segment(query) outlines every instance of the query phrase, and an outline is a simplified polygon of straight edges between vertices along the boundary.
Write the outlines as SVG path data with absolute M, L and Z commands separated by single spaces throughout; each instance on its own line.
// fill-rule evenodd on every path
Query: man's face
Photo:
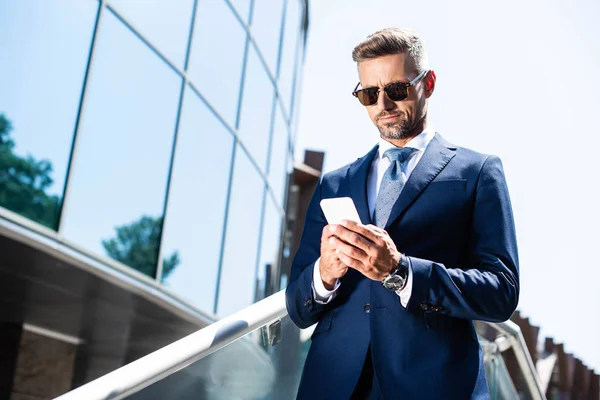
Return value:
M 403 53 L 363 61 L 358 64 L 358 69 L 361 88 L 377 87 L 381 88 L 377 104 L 365 107 L 371 119 L 379 130 L 382 138 L 387 139 L 406 139 L 418 134 L 422 131 L 425 117 L 427 113 L 427 104 L 426 99 L 432 94 L 435 78 L 432 72 L 428 73 L 413 86 L 408 89 L 409 97 L 405 100 L 396 102 L 389 99 L 383 89 L 386 85 L 392 82 L 403 82 L 408 83 L 418 76 L 418 72 L 411 57 Z M 433 80 L 429 85 L 427 80 Z

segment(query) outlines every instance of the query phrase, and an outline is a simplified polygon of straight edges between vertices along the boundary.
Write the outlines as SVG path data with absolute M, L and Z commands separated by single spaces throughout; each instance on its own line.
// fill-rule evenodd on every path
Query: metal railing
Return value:
M 249 333 L 265 327 L 277 327 L 279 321 L 287 315 L 285 303 L 285 290 L 277 293 L 190 335 L 61 396 L 56 400 L 70 400 L 121 399 L 133 394 L 211 354 L 243 337 Z M 498 354 L 510 348 L 513 349 L 523 377 L 527 398 L 538 400 L 546 399 L 520 329 L 515 323 L 508 321 L 501 323 L 487 323 L 500 334 L 492 343 Z M 276 343 L 277 338 L 269 334 L 273 329 L 267 329 L 266 341 L 270 344 Z

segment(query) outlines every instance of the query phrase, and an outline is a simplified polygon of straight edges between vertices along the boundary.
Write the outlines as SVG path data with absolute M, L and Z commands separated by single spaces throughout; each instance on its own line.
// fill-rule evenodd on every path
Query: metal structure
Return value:
M 287 315 L 284 290 L 273 295 L 251 306 L 193 334 L 85 385 L 57 398 L 57 400 L 88 400 L 121 399 L 136 393 L 173 373 L 189 366 L 196 362 L 259 329 L 268 329 Z M 496 324 L 482 323 L 501 334 L 493 344 L 497 351 L 512 349 L 519 359 L 519 370 L 526 383 L 526 391 L 522 394 L 526 399 L 541 400 L 545 399 L 542 389 L 519 327 L 511 321 Z M 493 380 L 494 376 L 487 379 Z

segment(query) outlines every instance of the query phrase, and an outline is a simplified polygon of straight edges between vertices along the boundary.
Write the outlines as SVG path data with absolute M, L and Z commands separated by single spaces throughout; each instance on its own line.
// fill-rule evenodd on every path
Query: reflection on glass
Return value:
M 262 201 L 264 193 L 264 185 L 263 180 L 242 149 L 238 146 L 236 153 L 227 222 L 225 243 L 217 309 L 217 315 L 226 316 L 253 303 L 254 297 L 256 263 Z
M 262 342 L 260 332 L 250 333 L 235 342 L 157 382 L 128 398 L 132 400 L 169 399 L 177 400 L 194 399 L 216 400 L 225 399 L 247 400 L 266 399 L 295 399 L 300 379 L 302 366 L 306 357 L 306 349 L 311 341 L 301 343 L 299 330 L 287 316 L 281 322 L 281 342 L 273 347 L 265 347 Z
M 163 248 L 166 255 L 175 252 L 180 254 L 181 266 L 169 276 L 163 275 L 163 282 L 176 293 L 202 309 L 212 311 L 214 307 L 217 275 L 223 230 L 226 199 L 230 172 L 233 137 L 191 90 L 187 88 L 180 123 L 163 240 Z
M 519 395 L 516 390 L 503 358 L 503 354 L 499 352 L 498 348 L 493 342 L 491 343 L 480 336 L 479 340 L 483 351 L 485 371 L 491 400 L 518 399 Z
M 30 2 L 5 1 L 0 3 L 0 93 L 0 206 L 8 209 L 55 230 L 65 180 L 73 133 L 98 4 L 94 2 L 40 2 L 33 7 Z
M 178 67 L 183 69 L 189 34 L 193 4 L 193 0 L 155 1 L 111 0 L 110 4 L 121 16 L 135 27 L 139 32 L 143 36 Z
M 69 196 L 66 200 L 63 231 L 65 237 L 89 250 L 110 255 L 119 260 L 122 256 L 130 266 L 153 276 L 157 253 L 157 239 L 159 235 L 170 159 L 181 80 L 177 75 L 114 16 L 108 11 L 103 17 L 99 30 L 82 122 L 78 135 L 76 153 L 71 178 Z M 166 253 L 167 263 L 176 264 L 177 255 Z M 138 249 L 129 254 L 130 249 Z
M 188 73 L 195 86 L 217 111 L 230 125 L 235 126 L 236 118 L 245 45 L 246 41 L 246 33 L 224 0 L 212 1 L 198 1 L 198 3 Z
M 294 72 L 298 43 L 302 13 L 299 0 L 288 0 L 282 47 L 281 52 L 281 61 L 278 85 L 284 107 L 288 114 L 291 114 L 291 104 L 293 85 Z
M 277 275 L 280 268 L 279 261 L 279 255 L 281 232 L 283 217 L 279 212 L 270 196 L 267 196 L 265 200 L 265 206 L 261 245 L 259 257 L 257 276 L 258 287 L 256 299 L 261 299 L 274 293 L 278 289 L 277 284 L 274 279 Z
M 279 49 L 281 27 L 283 6 L 283 0 L 276 0 L 266 1 L 255 1 L 253 10 L 251 30 L 259 49 L 265 60 L 273 76 L 275 76 Z
M 289 117 L 291 121 L 291 136 L 292 152 L 293 150 L 293 145 L 297 136 L 298 125 L 300 104 L 301 102 L 303 71 L 303 58 L 299 54 L 297 65 L 295 79 L 294 92 L 292 101 L 291 106 L 290 115 Z M 299 48 L 299 53 L 302 53 L 302 48 Z
M 261 169 L 266 170 L 267 154 L 271 121 L 271 113 L 273 104 L 274 90 L 272 83 L 267 74 L 254 49 L 251 47 L 249 50 L 246 71 L 244 90 L 242 97 L 242 105 L 240 121 L 239 134 L 241 140 Z
M 284 208 L 284 198 L 288 172 L 286 163 L 288 155 L 288 131 L 287 126 L 278 103 L 275 108 L 275 119 L 272 139 L 271 150 L 270 163 L 268 172 L 269 180 L 273 193 L 280 207 Z
M 122 263 L 133 267 L 144 274 L 150 276 L 155 276 L 157 255 L 159 247 L 163 217 L 156 218 L 149 216 L 143 216 L 138 220 L 133 222 L 116 228 L 116 236 L 110 239 L 103 239 L 102 244 L 108 256 Z M 168 276 L 180 263 L 180 256 L 175 250 L 163 259 L 163 276 Z
M 237 12 L 245 23 L 247 23 L 249 18 L 250 12 L 250 1 L 252 0 L 224 0 L 229 2 Z M 265 1 L 263 0 L 257 0 L 260 1 Z

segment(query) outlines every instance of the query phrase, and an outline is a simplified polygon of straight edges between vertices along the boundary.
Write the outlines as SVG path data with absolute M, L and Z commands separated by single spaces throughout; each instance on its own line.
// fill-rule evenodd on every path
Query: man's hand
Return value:
M 338 257 L 336 243 L 336 239 L 333 232 L 336 231 L 338 225 L 326 225 L 322 232 L 320 253 L 321 257 L 319 264 L 321 278 L 326 289 L 331 290 L 333 289 L 337 280 L 346 274 L 348 268 Z
M 338 259 L 346 266 L 353 268 L 372 280 L 381 281 L 392 271 L 399 265 L 401 255 L 396 248 L 394 243 L 386 231 L 373 225 L 364 225 L 351 221 L 343 221 L 341 225 L 334 225 L 332 231 L 333 239 L 332 243 L 336 250 Z

